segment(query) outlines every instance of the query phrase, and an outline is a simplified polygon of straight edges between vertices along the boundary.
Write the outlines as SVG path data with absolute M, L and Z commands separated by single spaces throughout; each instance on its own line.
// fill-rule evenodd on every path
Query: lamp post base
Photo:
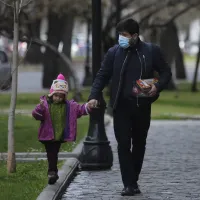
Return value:
M 107 141 L 103 142 L 99 142 L 85 141 L 84 144 L 80 158 L 80 165 L 82 169 L 87 170 L 96 170 L 105 169 L 109 169 L 112 167 L 113 163 L 113 156 L 111 148 L 112 147 L 108 144 L 111 142 Z
M 105 109 L 106 105 L 104 100 L 102 97 L 101 101 L 100 105 L 102 105 L 98 108 L 93 110 L 93 111 L 90 115 L 90 120 L 88 134 L 84 142 L 82 151 L 80 157 L 80 164 L 83 170 L 84 169 L 90 169 L 88 170 L 97 169 L 108 169 L 112 167 L 113 160 L 113 156 L 111 148 L 110 143 L 108 140 L 105 129 L 104 121 Z

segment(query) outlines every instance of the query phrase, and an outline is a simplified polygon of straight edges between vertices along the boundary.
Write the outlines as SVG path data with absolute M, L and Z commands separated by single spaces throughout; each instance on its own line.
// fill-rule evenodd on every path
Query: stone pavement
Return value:
M 111 126 L 107 131 L 111 143 L 114 154 L 114 164 L 111 170 L 103 171 L 82 171 L 78 173 L 74 180 L 67 189 L 66 193 L 63 195 L 62 200 L 73 200 L 126 200 L 200 200 L 200 132 L 199 134 L 200 124 L 198 121 L 152 121 L 147 143 L 147 149 L 144 164 L 139 183 L 143 194 L 132 197 L 121 197 L 120 194 L 123 186 L 121 180 L 117 155 L 117 145 L 115 140 L 113 131 Z

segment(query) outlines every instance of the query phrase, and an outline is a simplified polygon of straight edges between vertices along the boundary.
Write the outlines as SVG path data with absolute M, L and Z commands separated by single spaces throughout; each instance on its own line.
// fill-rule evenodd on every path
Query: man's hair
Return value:
M 132 35 L 136 33 L 139 34 L 139 26 L 138 22 L 132 19 L 126 19 L 121 21 L 117 24 L 116 28 L 117 32 L 127 32 Z

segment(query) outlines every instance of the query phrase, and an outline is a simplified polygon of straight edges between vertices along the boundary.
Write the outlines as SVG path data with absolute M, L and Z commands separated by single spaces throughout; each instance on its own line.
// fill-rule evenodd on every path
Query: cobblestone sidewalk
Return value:
M 63 195 L 62 200 L 111 200 L 181 200 L 200 200 L 200 123 L 197 121 L 152 121 L 147 143 L 147 150 L 139 184 L 143 194 L 132 197 L 121 197 L 120 193 L 123 187 L 121 180 L 117 155 L 117 146 L 112 127 L 107 130 L 108 136 L 111 143 L 114 155 L 114 164 L 111 170 L 90 172 L 84 171 L 80 171 L 68 188 L 65 194 Z

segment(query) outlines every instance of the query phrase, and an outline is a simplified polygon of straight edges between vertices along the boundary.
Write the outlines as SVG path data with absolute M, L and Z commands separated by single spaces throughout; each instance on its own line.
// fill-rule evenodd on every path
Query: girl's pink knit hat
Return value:
M 53 94 L 58 93 L 67 94 L 68 92 L 68 84 L 66 80 L 65 81 L 65 77 L 61 74 L 59 74 L 56 80 L 54 80 L 51 86 L 49 95 L 47 96 L 51 97 Z

